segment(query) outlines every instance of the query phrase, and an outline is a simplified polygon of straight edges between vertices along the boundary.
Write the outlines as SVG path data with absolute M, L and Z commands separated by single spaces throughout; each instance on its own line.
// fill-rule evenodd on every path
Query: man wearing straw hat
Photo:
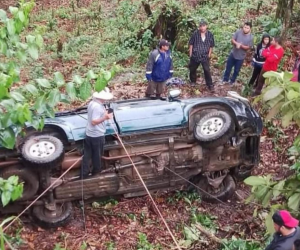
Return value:
M 102 171 L 101 164 L 101 158 L 103 154 L 105 141 L 106 121 L 113 118 L 113 113 L 109 114 L 106 110 L 103 104 L 104 102 L 113 98 L 113 94 L 109 90 L 106 86 L 106 88 L 100 92 L 94 92 L 92 101 L 89 104 L 87 110 L 88 113 L 86 131 L 86 137 L 84 141 L 84 154 L 82 164 L 80 177 L 83 179 L 88 177 L 90 170 L 89 166 L 90 164 L 90 159 L 92 162 L 92 176 Z

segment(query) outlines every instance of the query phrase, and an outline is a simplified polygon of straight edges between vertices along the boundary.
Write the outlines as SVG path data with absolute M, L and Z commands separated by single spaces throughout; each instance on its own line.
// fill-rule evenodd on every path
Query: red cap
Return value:
M 299 223 L 299 221 L 291 216 L 291 215 L 288 211 L 284 210 L 280 210 L 279 213 L 282 219 L 284 226 L 286 226 L 292 228 L 297 227 Z

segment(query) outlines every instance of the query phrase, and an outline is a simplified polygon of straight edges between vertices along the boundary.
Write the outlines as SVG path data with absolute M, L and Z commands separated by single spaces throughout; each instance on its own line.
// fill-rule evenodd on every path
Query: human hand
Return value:
M 105 120 L 109 120 L 113 118 L 113 113 L 108 113 L 108 111 L 105 111 L 105 112 L 104 116 Z
M 152 80 L 152 75 L 150 74 L 146 74 L 146 78 L 149 82 L 150 81 Z
M 242 44 L 240 43 L 236 43 L 236 48 L 239 49 L 240 48 Z

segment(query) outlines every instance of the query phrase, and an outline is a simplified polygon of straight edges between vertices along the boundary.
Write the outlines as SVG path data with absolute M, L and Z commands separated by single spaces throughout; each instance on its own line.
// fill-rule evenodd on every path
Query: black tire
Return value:
M 206 148 L 214 148 L 224 144 L 233 136 L 235 130 L 235 126 L 234 122 L 229 114 L 223 111 L 215 111 L 207 114 L 201 117 L 199 121 L 195 124 L 194 131 L 194 138 L 198 141 L 200 145 Z M 210 126 L 211 122 L 214 122 L 214 124 Z M 214 119 L 215 117 L 215 121 L 213 121 Z
M 1 172 L 1 176 L 5 179 L 8 179 L 9 177 L 14 175 L 19 177 L 19 183 L 23 182 L 24 183 L 22 197 L 17 200 L 19 201 L 23 201 L 28 200 L 34 197 L 34 196 L 37 192 L 39 188 L 39 180 L 37 174 L 31 170 L 27 168 L 20 166 L 13 166 L 15 167 L 10 167 L 5 169 Z
M 244 166 L 236 167 L 234 170 L 234 176 L 238 181 L 242 181 L 249 177 L 250 176 L 251 176 L 252 171 L 254 167 L 254 165 L 249 165 L 251 166 Z
M 34 206 L 32 210 L 32 216 L 37 225 L 38 225 L 43 228 L 47 229 L 51 228 L 55 228 L 65 226 L 70 221 L 72 214 L 72 203 L 70 202 L 66 202 L 62 203 L 56 203 L 56 214 L 52 215 L 50 211 L 44 206 Z
M 32 137 L 27 140 L 24 144 L 22 148 L 22 156 L 24 165 L 30 168 L 33 168 L 37 170 L 46 170 L 53 169 L 61 165 L 64 158 L 64 147 L 62 142 L 58 139 L 52 136 L 46 135 L 42 135 L 40 136 Z M 39 152 L 32 147 L 42 148 Z M 46 149 L 43 148 L 46 144 Z
M 214 189 L 208 182 L 207 178 L 204 176 L 200 176 L 195 184 L 200 188 L 197 191 L 205 202 L 206 201 L 213 203 L 218 203 L 220 199 L 222 201 L 226 201 L 231 198 L 234 193 L 236 188 L 236 184 L 232 176 L 228 174 L 224 179 L 217 190 Z

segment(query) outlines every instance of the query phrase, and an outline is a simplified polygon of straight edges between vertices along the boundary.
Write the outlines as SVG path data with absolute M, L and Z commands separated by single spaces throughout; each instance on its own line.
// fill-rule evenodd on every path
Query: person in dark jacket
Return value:
M 151 97 L 155 93 L 157 98 L 161 97 L 161 94 L 164 92 L 166 79 L 167 80 L 172 77 L 173 73 L 173 66 L 172 57 L 169 48 L 170 45 L 167 40 L 163 39 L 159 41 L 159 49 L 155 49 L 150 53 L 146 68 L 146 77 L 148 81 L 148 86 L 146 92 L 146 97 Z
M 263 50 L 269 47 L 271 42 L 271 38 L 270 38 L 269 34 L 264 34 L 260 43 L 257 44 L 256 51 L 253 58 L 252 63 L 254 68 L 253 71 L 252 76 L 249 82 L 249 85 L 257 85 L 258 78 L 262 69 L 262 67 L 265 61 L 265 59 L 262 55 Z
M 298 227 L 299 221 L 291 216 L 291 215 L 288 211 L 284 210 L 280 210 L 276 212 L 275 212 L 273 216 L 272 217 L 274 224 L 275 232 L 273 238 L 273 239 L 269 245 L 267 246 L 265 250 L 292 250 L 294 245 L 295 241 L 300 238 L 300 228 Z

